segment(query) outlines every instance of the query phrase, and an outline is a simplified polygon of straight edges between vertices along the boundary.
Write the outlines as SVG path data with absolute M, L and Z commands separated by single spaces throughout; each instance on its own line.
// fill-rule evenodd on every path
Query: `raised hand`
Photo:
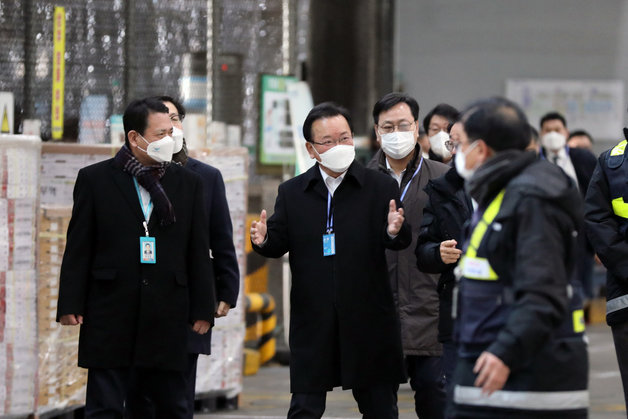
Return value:
M 389 235 L 394 236 L 398 234 L 405 219 L 404 216 L 404 211 L 402 207 L 397 210 L 395 201 L 394 199 L 389 202 L 388 225 L 387 230 Z
M 260 221 L 254 220 L 251 225 L 250 234 L 252 243 L 259 246 L 263 243 L 266 237 L 267 229 L 266 221 L 267 217 L 265 209 L 260 212 Z

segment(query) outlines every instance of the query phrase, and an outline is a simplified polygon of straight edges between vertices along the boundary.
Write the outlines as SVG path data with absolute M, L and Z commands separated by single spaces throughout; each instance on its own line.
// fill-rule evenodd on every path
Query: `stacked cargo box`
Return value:
M 0 388 L 0 415 L 15 415 L 33 412 L 35 405 L 37 361 L 36 249 L 36 237 L 40 152 L 41 144 L 38 137 L 10 135 L 0 135 L 0 374 L 3 384 Z

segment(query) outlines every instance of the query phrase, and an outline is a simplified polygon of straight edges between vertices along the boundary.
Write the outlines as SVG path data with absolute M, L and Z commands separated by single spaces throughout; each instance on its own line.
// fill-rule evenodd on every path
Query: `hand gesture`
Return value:
M 251 240 L 254 245 L 260 246 L 264 241 L 266 237 L 267 229 L 266 221 L 267 217 L 265 209 L 260 212 L 260 220 L 258 221 L 254 220 L 251 225 L 250 234 Z
M 394 199 L 389 202 L 388 224 L 387 231 L 389 235 L 394 236 L 398 234 L 405 219 L 404 216 L 404 211 L 402 207 L 397 210 L 395 200 Z
M 452 239 L 453 240 L 447 240 L 440 243 L 440 255 L 443 263 L 448 264 L 456 263 L 459 259 L 461 255 L 462 251 L 456 248 L 457 241 Z
M 474 367 L 473 372 L 478 375 L 474 383 L 475 387 L 482 387 L 482 393 L 483 393 L 489 396 L 495 391 L 502 389 L 506 382 L 510 373 L 510 368 L 504 364 L 500 358 L 489 352 L 484 351 L 477 360 Z
M 76 325 L 83 324 L 83 315 L 68 314 L 66 315 L 61 316 L 59 320 L 62 325 Z
M 194 323 L 192 328 L 194 332 L 198 333 L 198 334 L 202 335 L 206 334 L 209 330 L 211 326 L 211 325 L 208 321 L 202 320 L 196 320 Z

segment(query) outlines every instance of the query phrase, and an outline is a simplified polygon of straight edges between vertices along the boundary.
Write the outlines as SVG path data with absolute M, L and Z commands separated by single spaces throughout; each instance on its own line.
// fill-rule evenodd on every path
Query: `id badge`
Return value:
M 323 254 L 324 256 L 328 256 L 335 255 L 335 233 L 332 233 L 328 234 L 324 234 L 323 237 Z
M 150 237 L 144 236 L 140 238 L 140 262 L 144 264 L 156 264 L 156 250 L 155 237 Z

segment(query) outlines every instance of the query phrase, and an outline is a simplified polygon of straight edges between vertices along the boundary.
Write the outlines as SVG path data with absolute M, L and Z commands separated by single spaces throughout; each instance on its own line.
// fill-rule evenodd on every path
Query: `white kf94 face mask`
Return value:
M 450 140 L 449 134 L 441 130 L 440 132 L 430 137 L 429 138 L 430 146 L 430 150 L 436 155 L 444 160 L 450 159 L 452 155 L 445 144 Z
M 341 173 L 347 170 L 355 158 L 355 150 L 353 145 L 343 145 L 339 144 L 331 148 L 324 152 L 319 154 L 317 150 L 314 148 L 315 153 L 319 156 L 321 160 L 320 164 L 337 173 Z
M 415 149 L 415 140 L 413 131 L 402 132 L 400 131 L 389 133 L 381 135 L 381 145 L 382 149 L 386 155 L 394 159 L 401 159 L 409 155 Z
M 159 163 L 171 161 L 174 148 L 175 142 L 172 137 L 168 136 L 156 141 L 149 143 L 140 133 L 140 137 L 148 144 L 145 150 L 138 146 L 138 148 L 146 153 L 150 157 L 154 160 Z
M 174 141 L 174 145 L 173 154 L 175 154 L 181 151 L 183 147 L 183 142 L 184 134 L 182 130 L 174 126 L 173 127 L 173 132 L 172 137 Z

